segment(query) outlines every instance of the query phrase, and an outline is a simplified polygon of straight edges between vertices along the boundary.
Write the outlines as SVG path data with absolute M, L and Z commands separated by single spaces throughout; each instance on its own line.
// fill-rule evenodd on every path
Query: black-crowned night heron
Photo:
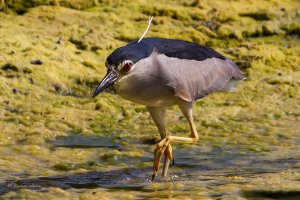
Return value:
M 123 98 L 146 106 L 160 133 L 161 139 L 154 152 L 153 179 L 157 174 L 161 158 L 164 153 L 165 159 L 162 175 L 167 176 L 169 162 L 173 159 L 172 152 L 171 142 L 175 142 L 196 143 L 199 137 L 193 121 L 192 110 L 192 103 L 200 99 L 213 92 L 231 90 L 233 86 L 244 79 L 244 77 L 238 67 L 229 59 L 212 49 L 190 42 L 179 40 L 156 38 L 142 38 L 138 41 L 135 41 L 117 49 L 113 53 L 109 55 L 106 61 L 107 73 L 105 77 L 97 87 L 93 96 L 94 97 L 108 87 L 114 84 L 117 93 Z M 188 121 L 191 131 L 191 137 L 180 137 L 171 135 L 166 132 L 164 121 L 165 107 L 178 105 L 181 111 Z

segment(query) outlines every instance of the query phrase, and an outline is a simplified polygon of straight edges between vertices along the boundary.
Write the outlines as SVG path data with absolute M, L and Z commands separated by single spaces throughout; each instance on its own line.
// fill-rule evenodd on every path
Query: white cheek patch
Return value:
M 116 68 L 118 71 L 121 71 L 125 64 L 130 63 L 132 63 L 133 64 L 130 71 L 132 71 L 135 66 L 135 64 L 130 60 L 125 60 L 119 64 Z
M 133 64 L 130 71 L 133 71 L 135 69 L 136 65 L 134 62 Z
M 123 65 L 123 63 L 121 63 L 116 67 L 114 68 L 118 71 L 120 71 L 122 69 Z

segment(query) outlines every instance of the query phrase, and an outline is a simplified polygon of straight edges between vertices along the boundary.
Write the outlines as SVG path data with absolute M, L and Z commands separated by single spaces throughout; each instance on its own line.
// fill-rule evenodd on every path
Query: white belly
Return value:
M 115 82 L 115 88 L 117 93 L 122 97 L 133 102 L 141 104 L 148 106 L 156 107 L 159 106 L 169 106 L 174 104 L 176 99 L 176 98 L 171 90 L 166 86 L 162 85 L 157 81 L 144 82 L 143 79 L 139 79 L 132 76 L 127 78 L 121 79 Z

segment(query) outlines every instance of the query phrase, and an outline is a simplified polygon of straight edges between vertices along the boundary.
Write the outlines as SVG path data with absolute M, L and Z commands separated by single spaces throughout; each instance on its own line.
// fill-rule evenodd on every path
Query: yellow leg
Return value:
M 180 101 L 179 103 L 178 101 L 178 105 L 184 115 L 187 119 L 191 129 L 191 137 L 189 137 L 167 136 L 157 144 L 157 146 L 154 152 L 154 162 L 152 179 L 152 181 L 157 174 L 157 173 L 162 155 L 163 153 L 169 160 L 173 160 L 172 153 L 172 149 L 170 143 L 174 141 L 177 142 L 192 143 L 196 143 L 196 142 L 199 138 L 196 128 L 193 121 L 192 112 L 192 104 L 193 103 L 189 102 Z
M 167 176 L 169 165 L 171 160 L 175 161 L 172 159 L 174 159 L 172 153 L 172 148 L 170 144 L 167 147 L 166 151 L 164 152 L 165 156 L 164 165 L 163 169 L 162 174 L 163 177 Z
M 161 137 L 161 140 L 165 139 L 167 134 L 166 135 L 166 131 L 164 123 L 164 119 L 165 109 L 162 107 L 147 107 L 148 110 L 157 127 Z M 159 161 L 158 162 L 160 162 L 161 158 L 163 154 L 164 153 L 165 157 L 164 165 L 163 167 L 162 176 L 164 177 L 167 175 L 170 162 L 173 158 L 172 155 L 172 148 L 170 144 L 164 149 L 164 152 L 157 155 L 159 157 Z M 159 166 L 159 164 L 160 163 L 155 162 L 155 158 L 154 160 L 154 165 L 157 169 L 156 170 L 157 173 Z M 154 156 L 155 155 L 160 152 L 154 152 Z

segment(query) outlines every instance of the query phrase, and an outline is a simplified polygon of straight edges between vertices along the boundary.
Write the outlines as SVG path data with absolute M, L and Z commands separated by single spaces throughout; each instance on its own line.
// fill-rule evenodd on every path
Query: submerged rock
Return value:
M 1 69 L 5 71 L 11 70 L 9 71 L 16 71 L 17 72 L 18 71 L 18 67 L 16 65 L 9 63 L 4 64 L 1 68 Z
M 38 60 L 33 60 L 29 63 L 36 65 L 42 65 L 43 63 L 41 60 L 37 59 Z

